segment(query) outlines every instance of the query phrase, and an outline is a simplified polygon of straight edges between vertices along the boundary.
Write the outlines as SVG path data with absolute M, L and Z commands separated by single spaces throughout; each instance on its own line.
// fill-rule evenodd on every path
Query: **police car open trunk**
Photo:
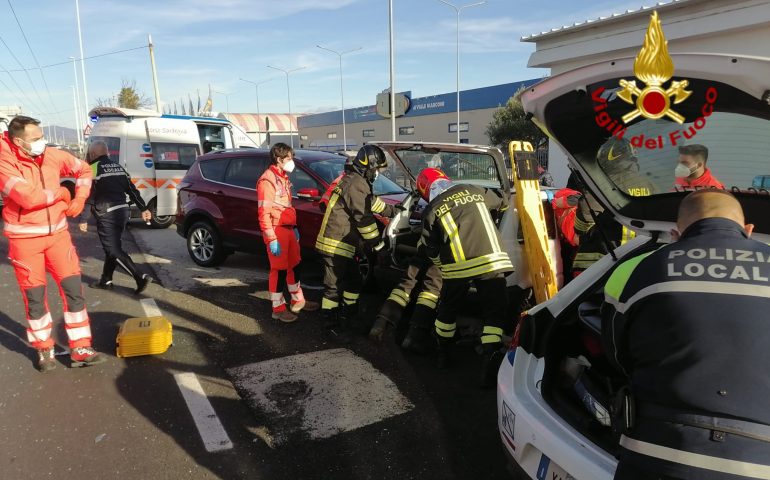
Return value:
M 611 432 L 609 416 L 613 397 L 626 381 L 602 355 L 600 307 L 604 285 L 617 262 L 671 240 L 670 231 L 675 228 L 679 202 L 690 191 L 701 188 L 726 188 L 742 203 L 747 222 L 755 225 L 754 238 L 770 243 L 770 195 L 766 189 L 752 186 L 752 179 L 770 170 L 770 59 L 724 55 L 642 53 L 637 57 L 599 63 L 551 77 L 521 93 L 522 104 L 533 119 L 566 153 L 571 167 L 578 172 L 601 206 L 628 230 L 635 230 L 637 237 L 614 251 L 616 259 L 608 255 L 595 263 L 550 300 L 532 310 L 520 325 L 519 346 L 528 354 L 545 361 L 538 387 L 547 404 L 577 431 L 610 453 L 617 449 L 617 436 Z M 752 275 L 749 263 L 746 269 L 736 272 L 694 268 L 680 272 L 684 275 Z M 737 252 L 697 252 L 704 255 L 737 255 Z

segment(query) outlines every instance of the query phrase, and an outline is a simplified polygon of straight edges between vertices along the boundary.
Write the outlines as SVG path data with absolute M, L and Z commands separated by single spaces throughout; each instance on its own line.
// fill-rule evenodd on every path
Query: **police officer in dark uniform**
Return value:
M 322 254 L 324 266 L 324 291 L 321 308 L 326 319 L 325 325 L 331 334 L 345 341 L 351 323 L 357 315 L 358 302 L 362 281 L 358 267 L 354 259 L 357 254 L 371 254 L 382 240 L 374 214 L 392 218 L 396 209 L 373 194 L 372 185 L 379 174 L 379 170 L 387 167 L 387 161 L 384 153 L 378 146 L 366 145 L 361 148 L 344 175 L 331 193 L 316 243 L 316 249 Z
M 429 203 L 424 212 L 422 222 L 423 230 L 420 243 L 426 254 L 441 270 L 443 281 L 435 328 L 439 350 L 438 360 L 440 367 L 447 359 L 447 354 L 455 335 L 457 313 L 464 301 L 472 282 L 481 298 L 483 326 L 479 349 L 484 359 L 481 380 L 482 387 L 494 385 L 498 368 L 502 359 L 502 338 L 507 328 L 512 326 L 513 319 L 506 319 L 507 295 L 504 273 L 514 271 L 509 255 L 501 248 L 501 238 L 489 210 L 499 213 L 508 208 L 507 198 L 501 192 L 472 185 L 454 185 L 440 169 L 426 168 L 417 177 L 417 190 Z
M 118 264 L 135 279 L 136 285 L 135 293 L 140 294 L 152 279 L 148 274 L 140 272 L 130 257 L 122 248 L 122 235 L 130 215 L 129 205 L 127 195 L 136 205 L 142 213 L 142 219 L 148 223 L 151 219 L 151 213 L 127 173 L 120 164 L 110 159 L 107 143 L 97 140 L 90 145 L 88 156 L 89 161 L 96 169 L 91 193 L 88 201 L 91 205 L 91 209 L 84 209 L 79 221 L 79 227 L 82 232 L 86 232 L 89 213 L 93 213 L 96 217 L 97 231 L 105 253 L 105 258 L 102 275 L 98 282 L 91 284 L 91 288 L 106 289 L 113 289 L 113 274 Z
M 677 224 L 681 236 L 678 241 L 628 260 L 618 266 L 606 284 L 603 323 L 604 342 L 610 361 L 628 375 L 635 408 L 625 410 L 634 419 L 620 438 L 621 448 L 615 479 L 729 479 L 770 478 L 770 385 L 767 368 L 770 363 L 770 328 L 767 324 L 767 313 L 770 309 L 770 246 L 748 238 L 754 226 L 745 224 L 741 205 L 731 194 L 720 190 L 707 189 L 691 193 L 681 202 Z

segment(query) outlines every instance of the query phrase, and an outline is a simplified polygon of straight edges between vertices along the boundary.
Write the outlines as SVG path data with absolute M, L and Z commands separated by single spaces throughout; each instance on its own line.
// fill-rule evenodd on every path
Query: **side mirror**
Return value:
M 320 191 L 316 188 L 302 188 L 297 191 L 297 197 L 305 199 L 311 199 L 315 198 L 320 197 Z

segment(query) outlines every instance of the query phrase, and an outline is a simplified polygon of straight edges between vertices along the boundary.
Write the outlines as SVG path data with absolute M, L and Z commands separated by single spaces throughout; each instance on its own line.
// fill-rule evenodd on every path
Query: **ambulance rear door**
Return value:
M 161 118 L 147 118 L 145 122 L 146 136 L 152 157 L 146 159 L 146 163 L 152 162 L 155 186 L 157 190 L 156 203 L 156 214 L 160 223 L 168 218 L 170 225 L 176 212 L 177 200 L 177 186 L 197 157 L 200 153 L 200 148 L 198 130 L 196 124 L 190 120 Z

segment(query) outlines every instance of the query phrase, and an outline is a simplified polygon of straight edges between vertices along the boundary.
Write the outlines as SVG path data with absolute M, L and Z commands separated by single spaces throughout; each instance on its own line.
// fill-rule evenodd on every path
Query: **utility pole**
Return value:
M 393 0 L 389 0 L 389 29 L 390 71 L 389 73 L 390 77 L 390 110 L 391 132 L 391 141 L 396 141 L 395 103 L 395 83 L 394 60 L 394 37 L 393 14 Z
M 80 18 L 79 7 L 79 0 L 75 0 L 76 9 L 76 13 L 78 32 L 79 39 L 80 57 L 81 68 L 83 84 L 84 102 L 85 118 L 90 121 L 89 114 L 87 87 L 86 75 L 85 71 L 83 47 L 82 35 Z
M 156 104 L 156 112 L 161 113 L 160 97 L 159 90 L 155 60 L 154 53 L 154 47 L 152 42 L 151 35 L 148 34 L 148 42 L 150 58 L 154 89 L 154 92 Z

